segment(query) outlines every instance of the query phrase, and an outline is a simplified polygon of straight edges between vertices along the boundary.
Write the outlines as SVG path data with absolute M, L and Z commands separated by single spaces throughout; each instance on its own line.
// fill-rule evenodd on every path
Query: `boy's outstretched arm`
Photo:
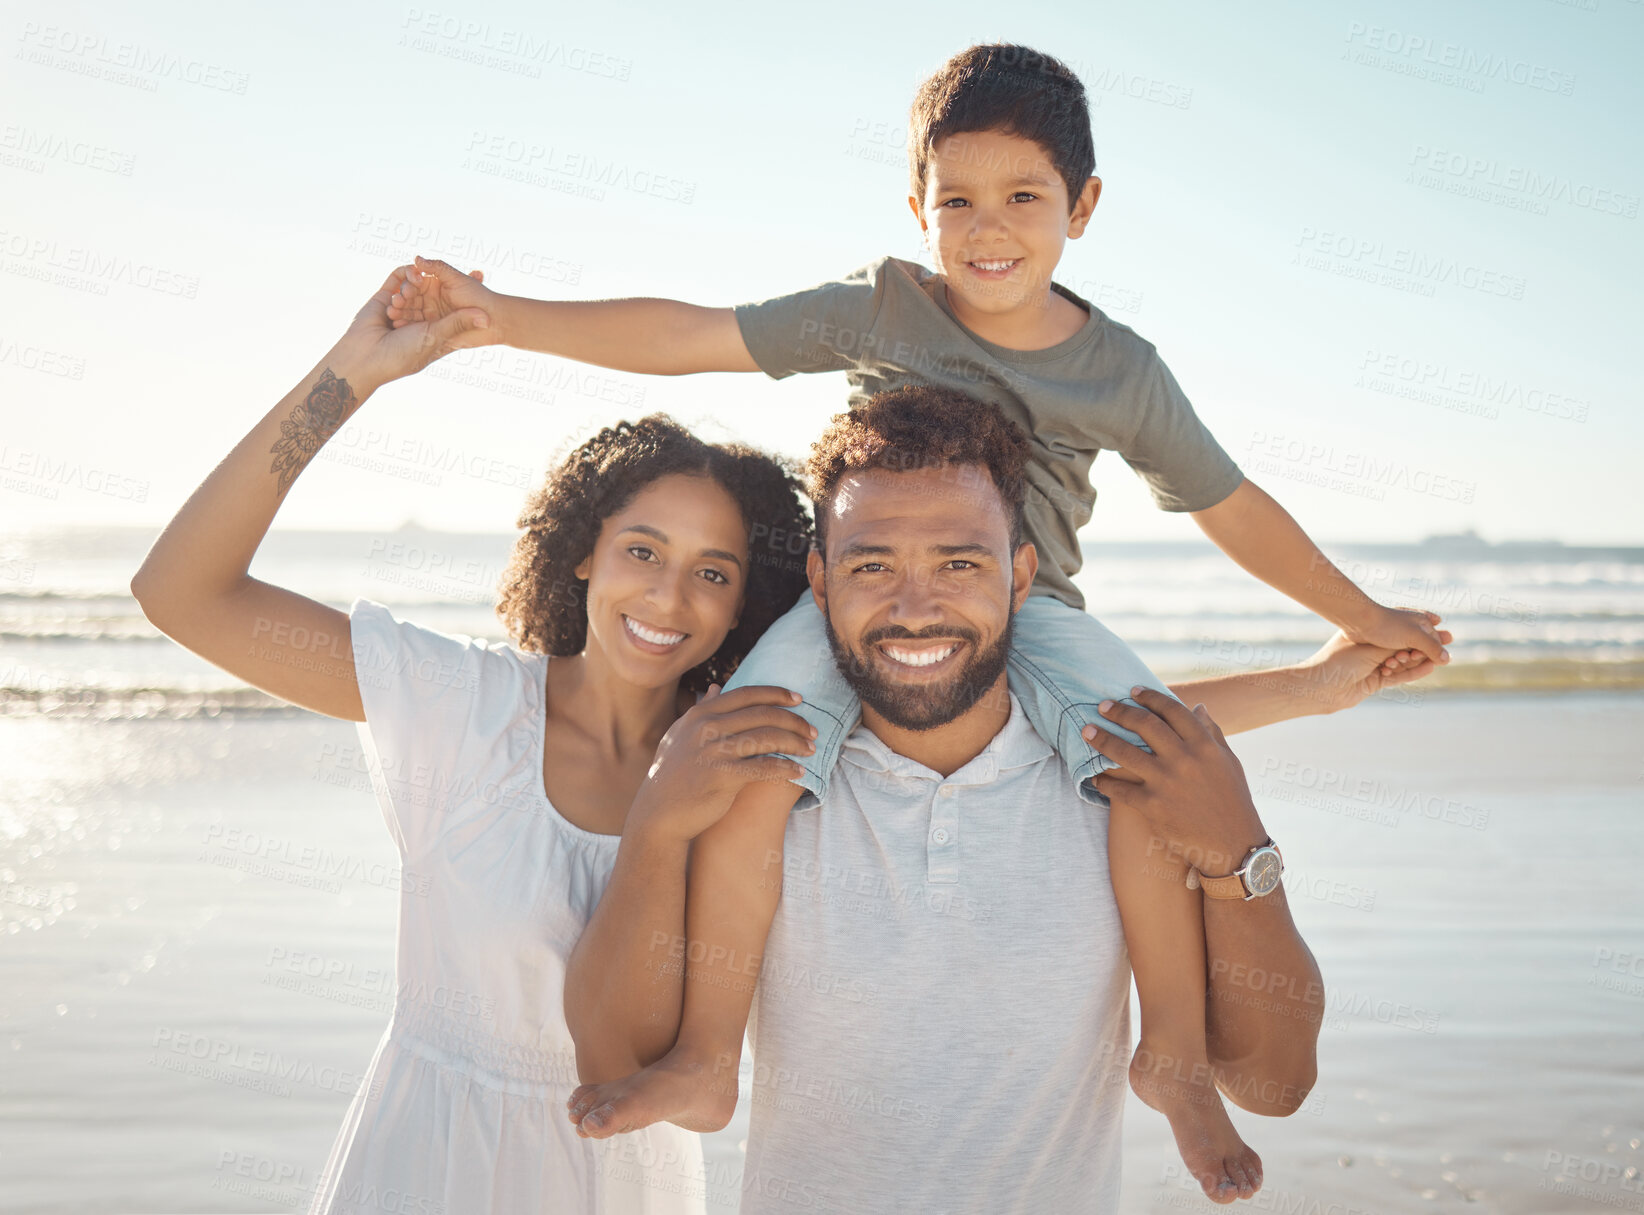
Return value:
M 389 306 L 389 315 L 396 326 L 439 317 L 460 307 L 480 308 L 490 316 L 491 326 L 468 344 L 501 344 L 638 374 L 678 375 L 700 372 L 756 372 L 761 370 L 747 349 L 732 307 L 703 307 L 673 300 L 641 298 L 589 301 L 545 301 L 505 295 L 486 287 L 480 275 L 464 275 L 443 261 L 420 258 Z
M 1447 663 L 1450 657 L 1436 630 L 1437 618 L 1430 613 L 1394 608 L 1376 603 L 1324 556 L 1291 515 L 1247 477 L 1228 497 L 1214 506 L 1193 513 L 1193 519 L 1211 540 L 1244 569 L 1342 629 L 1349 640 L 1394 650 L 1415 649 L 1437 664 Z

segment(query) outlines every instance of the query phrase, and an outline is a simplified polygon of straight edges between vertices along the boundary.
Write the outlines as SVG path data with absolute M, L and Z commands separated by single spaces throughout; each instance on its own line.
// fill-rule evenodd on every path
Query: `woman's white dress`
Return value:
M 394 1011 L 320 1178 L 312 1212 L 392 1211 L 402 1215 L 519 1211 L 540 1215 L 695 1215 L 704 1208 L 700 1137 L 668 1123 L 604 1141 L 582 1140 L 566 1117 L 565 1100 L 577 1083 L 574 1050 L 561 1007 L 567 961 L 609 879 L 619 840 L 569 824 L 550 804 L 542 784 L 546 656 L 433 631 L 397 619 L 382 605 L 361 599 L 351 609 L 352 648 L 367 721 L 359 729 L 376 794 L 402 861 Z

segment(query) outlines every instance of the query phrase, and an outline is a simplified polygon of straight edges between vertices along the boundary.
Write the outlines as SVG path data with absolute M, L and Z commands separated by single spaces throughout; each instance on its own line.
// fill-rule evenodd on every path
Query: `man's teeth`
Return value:
M 970 264 L 979 269 L 988 272 L 1006 270 L 1015 264 L 1017 259 L 989 262 L 983 261 L 974 261 Z
M 625 624 L 634 635 L 647 642 L 660 645 L 671 645 L 683 640 L 687 634 L 683 633 L 661 631 L 641 624 L 631 618 L 624 617 Z
M 885 647 L 886 654 L 894 660 L 902 664 L 912 666 L 927 666 L 942 661 L 957 649 L 957 643 L 940 648 L 918 651 L 905 650 L 889 646 Z

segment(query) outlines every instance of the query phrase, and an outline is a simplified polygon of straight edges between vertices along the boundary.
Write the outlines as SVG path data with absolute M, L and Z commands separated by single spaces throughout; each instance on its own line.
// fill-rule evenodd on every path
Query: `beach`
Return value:
M 1644 848 L 1644 771 L 1634 742 L 1644 730 L 1644 700 L 1630 694 L 1436 698 L 1421 705 L 1381 704 L 1269 728 L 1237 740 L 1266 824 L 1287 852 L 1287 892 L 1328 985 L 1318 1085 L 1299 1114 L 1282 1122 L 1235 1113 L 1239 1127 L 1264 1158 L 1271 1211 L 1402 1212 L 1455 1204 L 1511 1213 L 1643 1210 L 1644 898 L 1633 867 Z M 295 715 L 109 722 L 36 719 L 0 721 L 0 762 L 7 773 L 0 946 L 1 1168 L 9 1211 L 300 1211 L 392 1007 L 394 917 L 402 874 L 365 779 L 346 759 L 357 738 L 349 724 Z M 1132 1099 L 1125 1123 L 1125 1211 L 1209 1209 L 1182 1175 L 1164 1120 Z M 710 1179 L 733 1178 L 746 1132 L 746 1103 L 730 1129 L 709 1139 Z
M 404 875 L 369 787 L 353 725 L 274 706 L 153 635 L 107 585 L 124 554 L 34 564 L 39 583 L 8 601 L 0 740 L 0 1182 L 9 1212 L 300 1211 L 392 1009 L 394 921 Z M 1635 873 L 1644 842 L 1644 693 L 1582 689 L 1390 693 L 1345 714 L 1299 719 L 1234 739 L 1266 825 L 1285 851 L 1287 895 L 1327 982 L 1319 1082 L 1299 1113 L 1284 1121 L 1233 1113 L 1266 1165 L 1266 1186 L 1251 1209 L 1343 1215 L 1466 1208 L 1526 1215 L 1644 1209 L 1644 890 Z M 1124 1128 L 1124 1212 L 1212 1209 L 1183 1174 L 1163 1118 L 1131 1099 Z M 1228 616 L 1211 598 L 1155 621 L 1157 654 L 1219 629 L 1249 653 L 1294 645 L 1301 634 Z M 746 1100 L 728 1130 L 708 1138 L 704 1186 L 716 1211 L 732 1211 L 748 1124 Z M 437 628 L 483 626 L 485 595 L 464 599 L 445 584 L 402 611 Z M 310 587 L 358 573 L 359 549 L 329 565 L 309 551 L 289 581 Z M 1249 974 L 1238 982 L 1258 1000 L 1272 977 Z M 1608 608 L 1591 629 L 1622 628 Z

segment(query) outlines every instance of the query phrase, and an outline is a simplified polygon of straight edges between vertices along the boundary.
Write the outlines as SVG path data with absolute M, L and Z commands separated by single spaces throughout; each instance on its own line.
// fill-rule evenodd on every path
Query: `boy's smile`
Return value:
M 1042 349 L 1067 339 L 1084 326 L 1086 313 L 1049 288 L 1066 240 L 1083 234 L 1100 192 L 1100 178 L 1090 177 L 1070 209 L 1068 187 L 1044 148 L 1031 139 L 994 130 L 949 135 L 932 149 L 925 199 L 908 198 L 918 218 L 937 269 L 946 281 L 953 312 L 966 327 L 991 342 L 1016 349 Z

